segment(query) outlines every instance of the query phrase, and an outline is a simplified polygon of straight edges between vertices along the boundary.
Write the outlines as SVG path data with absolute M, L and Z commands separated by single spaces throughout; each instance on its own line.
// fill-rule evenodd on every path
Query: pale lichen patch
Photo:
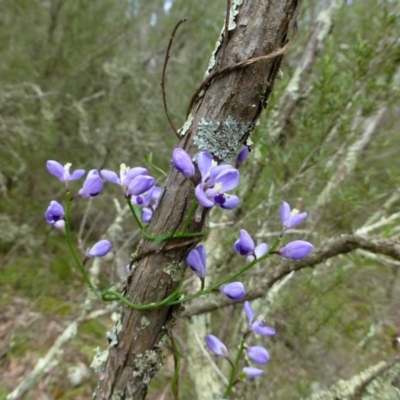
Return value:
M 163 272 L 169 275 L 171 278 L 173 282 L 179 282 L 183 277 L 184 269 L 182 263 L 172 262 L 165 267 L 163 268 Z
M 236 24 L 235 19 L 239 12 L 240 7 L 243 3 L 244 0 L 234 0 L 232 3 L 229 17 L 229 23 L 228 28 L 230 31 L 235 29 L 236 28 Z
M 210 59 L 209 63 L 204 76 L 204 80 L 208 77 L 211 71 L 216 65 L 216 55 L 222 43 L 225 30 L 225 25 L 224 25 L 218 38 L 213 52 Z M 231 5 L 229 16 L 228 30 L 230 31 L 236 29 L 236 24 L 235 19 L 239 12 L 240 7 L 243 3 L 244 0 L 234 0 Z M 247 25 L 247 22 L 244 22 L 243 26 Z M 198 95 L 201 97 L 203 92 Z
M 161 355 L 157 351 L 151 350 L 146 350 L 144 354 L 140 354 L 136 356 L 134 362 L 135 368 L 133 372 L 133 376 L 135 379 L 139 379 L 146 385 L 148 385 L 153 377 L 156 376 L 159 369 L 162 365 L 161 359 Z
M 187 133 L 191 126 L 193 121 L 193 117 L 192 113 L 190 113 L 185 123 L 184 124 L 178 131 L 180 133 L 181 137 L 185 136 L 186 132 Z
M 124 396 L 124 392 L 121 390 L 117 390 L 114 392 L 113 393 L 111 397 L 111 400 L 123 400 L 123 399 L 127 400 L 129 399 Z
M 142 330 L 146 328 L 150 323 L 150 322 L 147 318 L 143 316 L 140 321 L 141 328 L 139 329 L 143 329 Z
M 231 161 L 236 155 L 237 149 L 242 139 L 246 134 L 250 128 L 251 124 L 236 121 L 229 115 L 226 120 L 221 122 L 214 121 L 207 118 L 202 118 L 199 123 L 197 132 L 193 141 L 200 151 L 207 151 L 215 156 L 219 161 L 227 163 Z
M 120 318 L 116 321 L 116 323 L 111 330 L 109 330 L 106 335 L 109 342 L 109 347 L 112 347 L 117 345 L 118 341 L 118 334 L 121 332 L 122 328 L 122 324 Z
M 103 351 L 102 352 L 98 346 L 96 349 L 95 347 L 95 355 L 91 364 L 91 368 L 92 368 L 96 371 L 94 372 L 100 373 L 104 371 L 104 367 L 109 355 L 109 351 L 107 350 Z

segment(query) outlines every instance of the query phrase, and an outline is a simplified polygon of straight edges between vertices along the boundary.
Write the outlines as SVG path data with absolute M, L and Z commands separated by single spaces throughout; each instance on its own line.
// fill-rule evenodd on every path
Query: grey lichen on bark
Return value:
M 212 152 L 215 157 L 223 163 L 230 163 L 234 158 L 241 140 L 249 130 L 251 124 L 235 121 L 230 115 L 226 120 L 221 122 L 213 121 L 206 118 L 201 119 L 198 125 L 198 131 L 194 137 L 193 142 L 197 147 L 200 150 Z M 229 148 L 227 145 L 228 142 Z
M 166 274 L 170 275 L 172 280 L 175 282 L 180 282 L 183 278 L 185 270 L 185 267 L 183 262 L 179 263 L 175 262 L 171 262 L 170 264 L 166 265 L 163 269 L 163 270 Z

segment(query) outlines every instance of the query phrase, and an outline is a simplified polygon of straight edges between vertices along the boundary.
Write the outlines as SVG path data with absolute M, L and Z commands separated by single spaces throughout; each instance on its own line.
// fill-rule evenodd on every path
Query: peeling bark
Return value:
M 194 155 L 200 150 L 207 150 L 221 161 L 229 161 L 236 152 L 238 147 L 249 135 L 267 103 L 282 59 L 282 54 L 272 59 L 259 61 L 242 68 L 236 68 L 213 79 L 195 101 L 190 115 L 191 123 L 186 125 L 180 145 Z M 162 362 L 156 346 L 171 326 L 178 311 L 168 308 L 139 312 L 123 306 L 118 328 L 113 330 L 112 341 L 107 353 L 103 353 L 107 359 L 100 375 L 98 387 L 93 399 L 144 399 L 151 379 L 155 376 Z M 235 18 L 236 26 L 230 24 L 228 39 L 224 41 L 225 50 L 216 49 L 214 68 L 224 68 L 249 59 L 269 54 L 285 46 L 293 31 L 301 0 L 250 0 L 241 5 L 234 1 L 232 6 L 237 12 Z M 144 304 L 160 301 L 177 288 L 184 275 L 185 267 L 183 260 L 195 243 L 175 240 L 173 248 L 167 251 L 164 247 L 172 241 L 152 247 L 152 241 L 142 240 L 137 254 L 146 253 L 145 257 L 136 262 L 124 290 L 128 299 L 133 303 Z M 173 232 L 182 228 L 194 194 L 191 182 L 172 169 L 169 174 L 163 196 L 149 228 L 149 233 L 158 236 L 168 231 Z M 190 232 L 199 232 L 205 229 L 207 210 L 202 209 L 197 221 L 192 221 Z M 222 52 L 226 57 L 221 59 Z

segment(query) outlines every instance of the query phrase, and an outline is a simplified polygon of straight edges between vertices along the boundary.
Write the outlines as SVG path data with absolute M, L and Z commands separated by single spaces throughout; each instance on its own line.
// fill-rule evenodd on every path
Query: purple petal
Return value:
M 262 243 L 258 245 L 257 245 L 254 251 L 254 253 L 257 259 L 261 258 L 263 256 L 268 252 L 269 248 L 267 244 L 266 243 Z
M 255 247 L 253 255 L 251 255 L 247 257 L 247 261 L 250 262 L 254 261 L 256 258 L 259 259 L 268 253 L 269 247 L 266 243 L 261 243 Z
M 77 169 L 79 170 L 75 170 L 71 175 L 69 180 L 71 181 L 79 179 L 85 174 L 85 170 L 81 169 Z
M 286 226 L 286 223 L 290 220 L 291 214 L 291 209 L 288 203 L 284 201 L 283 200 L 280 211 L 280 217 L 282 224 L 282 225 Z
M 86 251 L 86 257 L 90 258 L 93 257 L 102 257 L 106 255 L 112 248 L 112 244 L 107 240 L 102 240 L 98 242 L 97 242 L 94 246 Z
M 63 219 L 65 214 L 64 209 L 61 204 L 56 201 L 51 201 L 49 206 L 46 211 L 45 216 L 46 222 L 50 224 L 54 225 L 59 221 Z
M 245 297 L 246 293 L 242 282 L 232 282 L 232 283 L 221 285 L 219 289 L 222 294 L 235 301 L 239 301 L 243 299 Z
M 281 249 L 280 248 L 279 253 L 282 257 L 294 260 L 298 260 L 303 258 L 313 251 L 313 245 L 308 242 L 300 240 L 296 240 L 296 241 L 291 242 Z
M 255 246 L 254 242 L 250 235 L 248 234 L 246 230 L 242 229 L 241 231 L 240 229 L 240 235 L 239 239 L 235 242 L 234 247 L 234 251 L 239 254 L 245 256 L 247 256 L 253 253 Z
M 257 377 L 263 374 L 265 372 L 262 370 L 257 368 L 251 367 L 244 367 L 242 371 L 246 374 L 247 377 L 252 378 Z
M 238 185 L 240 179 L 240 175 L 238 171 L 238 170 L 232 168 L 223 172 L 216 177 L 215 182 L 220 183 L 222 186 L 222 191 L 225 192 L 232 190 Z
M 250 302 L 246 301 L 244 304 L 244 308 L 246 315 L 248 319 L 249 324 L 251 324 L 254 318 L 254 313 L 251 306 Z
M 134 167 L 136 168 L 132 168 L 126 173 L 125 180 L 125 185 L 129 185 L 132 180 L 136 177 L 142 175 L 148 175 L 148 171 L 146 168 L 140 167 Z
M 253 331 L 263 336 L 272 336 L 276 334 L 276 333 L 275 329 L 271 327 L 265 326 L 264 325 L 263 321 L 256 321 L 253 325 Z
M 87 177 L 91 177 L 95 176 L 100 177 L 99 172 L 95 169 L 93 169 L 89 171 Z
M 287 228 L 292 228 L 300 224 L 306 219 L 308 214 L 307 212 L 304 212 L 296 215 L 292 215 L 290 221 L 290 226 Z
M 226 201 L 227 197 L 223 193 L 219 193 L 214 196 L 214 202 L 216 206 L 223 207 Z M 208 191 L 207 190 L 206 195 L 208 195 Z
M 65 172 L 64 166 L 62 166 L 59 162 L 52 160 L 48 160 L 46 163 L 46 167 L 49 173 L 56 177 L 62 181 L 63 181 L 64 177 L 64 170 Z
M 223 164 L 221 165 L 215 166 L 211 168 L 209 182 L 208 180 L 207 185 L 210 187 L 214 185 L 219 181 L 219 176 L 228 171 L 235 171 L 235 170 L 232 165 L 227 164 Z
M 204 188 L 204 183 L 203 185 L 202 183 L 198 185 L 195 190 L 195 194 L 200 204 L 204 207 L 209 208 L 213 206 L 214 206 L 214 202 L 207 198 L 203 188 Z
M 229 210 L 236 208 L 239 205 L 240 201 L 240 200 L 237 196 L 233 195 L 225 195 L 226 199 L 225 203 L 221 206 L 221 208 Z
M 194 176 L 195 172 L 195 168 L 190 156 L 186 151 L 180 148 L 175 148 L 173 152 L 173 159 L 172 157 L 174 167 L 180 172 L 181 172 L 184 177 L 187 178 Z
M 141 217 L 143 222 L 145 223 L 149 223 L 152 217 L 153 213 L 153 211 L 151 209 L 147 208 L 143 208 L 142 211 L 142 215 Z
M 249 357 L 251 361 L 257 364 L 263 365 L 267 363 L 268 362 L 270 358 L 269 354 L 267 350 L 261 346 L 252 346 L 247 348 L 247 352 Z
M 250 150 L 248 146 L 244 146 L 240 151 L 236 158 L 235 167 L 238 168 L 242 165 L 249 155 L 250 154 Z
M 98 172 L 93 170 L 89 172 L 87 177 L 84 183 L 82 188 L 80 189 L 78 193 L 81 197 L 86 198 L 97 196 L 99 194 L 103 187 L 103 183 L 102 179 L 94 172 Z
M 163 191 L 164 190 L 160 187 L 155 186 L 153 189 L 152 193 L 152 197 L 154 200 L 158 200 L 160 198 Z
M 229 355 L 227 348 L 223 342 L 219 340 L 216 336 L 209 334 L 207 334 L 205 340 L 207 345 L 212 352 L 217 355 L 228 359 Z
M 101 170 L 100 172 L 102 177 L 107 181 L 117 184 L 121 184 L 120 180 L 118 176 L 115 172 L 108 170 Z
M 204 266 L 206 266 L 206 251 L 203 245 L 198 245 L 196 248 L 197 251 L 200 257 L 201 261 Z
M 53 226 L 58 229 L 65 233 L 65 220 L 63 219 L 61 220 L 60 220 L 54 223 Z
M 197 164 L 202 177 L 203 178 L 208 174 L 211 168 L 213 159 L 211 155 L 207 152 L 203 151 L 201 152 L 200 152 L 197 158 Z
M 196 274 L 199 278 L 204 279 L 206 275 L 206 256 L 204 248 L 204 246 L 200 245 L 193 249 L 191 250 L 188 255 L 186 259 L 187 263 L 190 267 Z
M 155 180 L 153 177 L 141 175 L 137 175 L 130 183 L 128 189 L 128 193 L 131 195 L 137 195 L 135 196 L 142 194 L 146 192 L 154 186 Z

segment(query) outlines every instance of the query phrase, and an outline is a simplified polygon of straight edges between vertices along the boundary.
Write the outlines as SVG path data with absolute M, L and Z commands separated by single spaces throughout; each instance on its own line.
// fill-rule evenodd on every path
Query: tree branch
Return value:
M 400 261 L 400 242 L 391 240 L 365 237 L 357 235 L 352 235 L 348 234 L 334 239 L 329 240 L 305 259 L 297 261 L 285 261 L 279 264 L 271 271 L 264 273 L 263 279 L 259 281 L 255 287 L 248 292 L 245 300 L 253 300 L 266 295 L 264 294 L 276 283 L 292 272 L 315 266 L 331 258 L 342 254 L 346 254 L 357 249 L 362 249 L 373 253 L 387 256 Z M 219 297 L 216 301 L 216 297 L 204 299 L 197 299 L 188 305 L 182 315 L 182 317 L 188 317 L 215 310 L 232 304 L 231 300 Z

